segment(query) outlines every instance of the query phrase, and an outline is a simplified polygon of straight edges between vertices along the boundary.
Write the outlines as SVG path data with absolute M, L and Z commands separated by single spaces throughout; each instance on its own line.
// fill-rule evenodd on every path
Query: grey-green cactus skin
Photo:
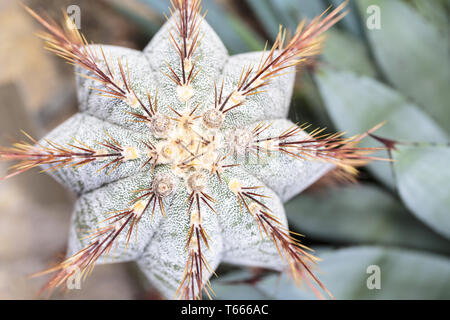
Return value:
M 72 218 L 68 248 L 68 257 L 89 244 L 86 236 L 101 225 L 109 213 L 127 208 L 136 195 L 131 191 L 147 188 L 157 173 L 167 173 L 176 181 L 174 191 L 164 199 L 165 217 L 158 211 L 154 215 L 144 214 L 130 242 L 126 245 L 126 231 L 120 235 L 110 256 L 99 259 L 98 263 L 135 261 L 154 286 L 167 298 L 173 298 L 182 278 L 188 255 L 186 251 L 186 237 L 190 224 L 187 200 L 189 194 L 185 186 L 185 177 L 177 175 L 169 164 L 158 164 L 153 172 L 141 168 L 146 159 L 142 156 L 126 162 L 107 174 L 97 171 L 107 162 L 95 161 L 79 168 L 65 167 L 49 173 L 57 180 L 78 195 Z M 214 106 L 214 84 L 224 81 L 224 92 L 232 92 L 236 86 L 244 66 L 257 65 L 264 53 L 258 52 L 229 56 L 225 47 L 206 21 L 201 22 L 200 32 L 203 37 L 195 55 L 200 72 L 192 84 L 194 95 L 187 101 L 180 101 L 175 83 L 164 74 L 169 73 L 168 65 L 173 66 L 178 73 L 179 57 L 169 40 L 169 30 L 172 26 L 169 20 L 142 52 L 114 46 L 102 46 L 106 56 L 111 61 L 120 61 L 126 66 L 134 90 L 139 99 L 146 100 L 147 91 L 158 96 L 158 113 L 173 115 L 171 108 L 181 112 L 198 105 L 197 113 L 201 114 Z M 261 233 L 254 218 L 241 209 L 232 191 L 215 177 L 210 177 L 207 184 L 208 194 L 215 199 L 216 214 L 202 203 L 203 227 L 210 237 L 209 249 L 203 251 L 211 269 L 204 274 L 205 282 L 221 262 L 268 268 L 281 271 L 285 269 L 284 263 L 271 239 Z M 150 141 L 156 144 L 162 139 L 151 134 L 147 124 L 135 121 L 134 117 L 126 112 L 137 112 L 134 108 L 121 100 L 104 97 L 91 88 L 102 88 L 99 82 L 76 76 L 80 112 L 52 131 L 41 143 L 46 144 L 45 139 L 64 145 L 81 141 L 87 145 L 94 146 L 108 133 L 122 145 L 133 147 L 140 156 L 148 151 L 142 141 Z M 287 228 L 283 203 L 302 191 L 334 167 L 330 163 L 296 159 L 281 153 L 259 158 L 242 159 L 240 166 L 227 169 L 221 177 L 226 182 L 236 179 L 250 186 L 262 186 L 261 192 L 267 197 L 263 201 Z M 261 121 L 273 122 L 272 126 L 262 134 L 268 136 L 282 133 L 294 124 L 286 119 L 295 80 L 295 70 L 292 66 L 285 74 L 273 79 L 261 93 L 248 98 L 244 107 L 230 111 L 225 118 L 223 125 L 215 134 L 224 141 L 237 129 L 250 130 Z M 90 75 L 86 71 L 76 66 L 76 73 Z M 118 66 L 114 62 L 115 73 L 119 73 Z M 204 126 L 200 129 L 206 132 L 212 131 Z M 99 50 L 99 46 L 92 46 L 92 50 Z M 222 149 L 228 148 L 223 144 Z

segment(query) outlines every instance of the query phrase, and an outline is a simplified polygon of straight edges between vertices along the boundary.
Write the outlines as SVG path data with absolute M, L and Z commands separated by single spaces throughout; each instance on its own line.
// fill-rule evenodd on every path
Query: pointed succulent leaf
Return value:
M 447 146 L 436 146 L 428 145 L 418 146 L 398 145 L 393 152 L 394 161 L 394 167 L 397 180 L 398 189 L 401 197 L 407 207 L 429 226 L 445 237 L 450 238 L 450 214 L 448 209 L 450 205 L 450 189 L 449 187 L 450 175 L 448 168 L 450 161 L 450 148 Z
M 391 139 L 401 141 L 441 142 L 445 143 L 448 139 L 448 135 L 440 128 L 434 120 L 400 94 L 373 79 L 348 72 L 337 71 L 329 67 L 322 67 L 315 75 L 318 85 L 328 111 L 337 127 L 351 135 L 368 130 L 377 124 L 386 121 L 385 125 L 377 131 L 377 135 Z M 369 164 L 369 167 L 379 179 L 392 187 L 395 185 L 389 163 L 377 162 Z M 372 140 L 366 140 L 361 143 L 362 146 L 371 147 L 379 147 L 378 143 Z M 387 157 L 386 153 L 380 156 Z
M 254 275 L 247 271 L 243 270 L 244 271 L 236 271 L 225 275 L 213 280 L 212 284 L 216 299 L 219 300 L 263 300 L 268 298 L 265 294 L 259 291 L 256 287 L 249 284 L 247 280 L 254 278 Z
M 349 11 L 345 18 L 341 21 L 341 25 L 349 32 L 355 36 L 356 36 L 362 39 L 364 38 L 364 34 L 360 19 L 359 18 L 355 1 L 350 1 L 349 6 Z M 330 4 L 335 6 L 339 5 L 345 1 L 346 0 L 330 0 Z
M 207 1 L 203 3 L 206 11 L 208 11 L 208 21 L 213 28 L 218 34 L 226 46 L 230 53 L 238 53 L 247 52 L 253 50 L 259 50 L 264 46 L 264 42 L 260 35 L 256 32 L 236 14 L 231 11 L 226 9 L 220 1 Z
M 342 71 L 351 71 L 357 74 L 364 75 L 370 77 L 376 77 L 377 73 L 376 69 L 371 60 L 368 50 L 362 41 L 352 34 L 338 30 L 330 30 L 327 36 L 327 40 L 322 55 L 322 57 L 326 63 Z
M 320 269 L 326 286 L 331 289 L 336 299 L 407 299 L 448 299 L 450 290 L 450 260 L 446 257 L 417 251 L 371 246 L 362 246 L 335 250 L 329 250 L 319 255 L 322 259 Z M 296 300 L 315 299 L 314 295 L 309 293 L 304 287 L 297 287 L 283 275 L 269 275 L 261 280 L 250 283 L 244 281 L 254 278 L 250 273 L 236 272 L 226 276 L 231 279 L 230 283 L 223 282 L 223 278 L 213 281 L 212 287 L 218 291 L 220 299 L 232 299 L 238 289 L 246 292 L 255 299 L 269 300 L 273 299 Z M 234 280 L 241 282 L 235 285 Z
M 279 21 L 286 23 L 290 30 L 295 30 L 299 21 L 304 18 L 311 19 L 319 15 L 327 9 L 326 5 L 320 1 L 296 0 L 269 0 L 269 2 L 273 8 L 273 11 L 276 12 L 281 19 Z
M 332 251 L 321 255 L 322 262 L 320 268 L 324 283 L 334 294 L 337 299 L 448 299 L 450 290 L 450 260 L 446 257 L 417 251 L 385 248 L 381 247 L 349 247 L 349 248 Z M 287 282 L 285 276 L 281 279 L 276 276 L 272 276 L 259 283 L 255 286 L 265 294 L 276 299 L 315 299 L 310 293 Z M 381 290 L 376 290 L 379 284 Z
M 428 22 L 434 25 L 440 31 L 444 38 L 449 36 L 450 31 L 449 26 L 450 22 L 448 18 L 448 13 L 450 9 L 450 2 L 447 0 L 425 1 L 417 0 L 413 0 L 409 3 L 414 6 L 418 13 L 424 17 Z
M 381 29 L 366 30 L 376 58 L 384 73 L 392 84 L 396 87 L 405 95 L 411 98 L 439 124 L 449 133 L 450 129 L 450 112 L 448 106 L 450 99 L 450 92 L 447 87 L 450 82 L 450 42 L 440 34 L 437 28 L 422 17 L 408 3 L 398 0 L 380 0 L 375 3 L 380 9 Z M 362 16 L 366 16 L 367 7 L 374 4 L 373 0 L 360 0 L 358 4 Z
M 337 187 L 332 187 L 316 194 L 312 193 L 305 193 L 292 199 L 285 204 L 287 214 L 290 222 L 298 231 L 317 239 L 342 243 L 378 244 L 392 246 L 400 246 L 444 253 L 450 253 L 450 242 L 436 234 L 414 218 L 404 207 L 401 202 L 382 189 L 372 184 L 364 184 L 359 186 Z
M 264 27 L 265 31 L 268 32 L 271 38 L 274 39 L 277 35 L 278 28 L 280 24 L 277 17 L 274 13 L 268 0 L 245 0 L 252 10 L 253 10 Z

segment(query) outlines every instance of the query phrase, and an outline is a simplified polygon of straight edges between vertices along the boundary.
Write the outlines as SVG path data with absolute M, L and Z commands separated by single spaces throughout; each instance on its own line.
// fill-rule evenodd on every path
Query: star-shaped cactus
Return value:
M 75 274 L 87 275 L 96 263 L 135 261 L 151 282 L 166 298 L 200 299 L 203 292 L 212 297 L 208 280 L 221 262 L 260 267 L 290 272 L 296 281 L 306 281 L 320 296 L 320 290 L 326 290 L 312 272 L 316 258 L 288 230 L 283 203 L 309 186 L 326 173 L 335 168 L 354 175 L 354 167 L 372 158 L 366 155 L 372 151 L 355 147 L 361 136 L 346 140 L 339 134 L 324 134 L 322 130 L 308 131 L 307 126 L 299 126 L 286 119 L 295 79 L 295 68 L 320 52 L 324 32 L 343 17 L 344 4 L 306 24 L 302 23 L 288 41 L 285 30 L 281 30 L 272 48 L 264 51 L 230 56 L 221 41 L 204 19 L 200 0 L 174 0 L 170 19 L 142 52 L 113 46 L 89 45 L 67 16 L 64 28 L 29 11 L 47 30 L 42 36 L 49 49 L 75 65 L 80 111 L 40 141 L 24 142 L 0 151 L 1 159 L 20 161 L 10 176 L 40 165 L 59 181 L 79 195 L 72 218 L 67 260 L 43 273 L 55 273 L 44 289 L 58 287 Z

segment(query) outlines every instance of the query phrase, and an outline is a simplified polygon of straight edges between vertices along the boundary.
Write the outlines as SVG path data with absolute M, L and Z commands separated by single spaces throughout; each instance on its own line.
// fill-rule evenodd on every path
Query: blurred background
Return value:
M 376 134 L 380 137 L 398 142 L 395 149 L 379 155 L 396 161 L 372 164 L 360 170 L 359 185 L 349 184 L 326 177 L 286 204 L 290 228 L 305 235 L 304 242 L 313 248 L 322 259 L 318 275 L 338 299 L 450 299 L 450 145 L 450 43 L 450 0 L 350 0 L 348 16 L 329 32 L 324 52 L 316 62 L 299 71 L 290 116 L 293 121 L 345 132 L 350 136 L 362 132 L 383 121 L 388 121 Z M 78 111 L 72 67 L 44 50 L 42 41 L 33 34 L 41 28 L 14 0 L 0 0 L 0 118 L 0 146 L 21 139 L 21 129 L 38 138 Z M 46 175 L 30 172 L 0 184 L 0 299 L 34 299 L 45 279 L 27 279 L 30 274 L 45 269 L 64 255 L 71 210 L 75 197 Z M 220 36 L 231 54 L 262 50 L 266 40 L 273 41 L 281 24 L 293 31 L 301 19 L 312 19 L 331 5 L 339 5 L 339 0 L 203 0 L 203 7 L 208 10 L 206 19 Z M 57 20 L 62 17 L 61 11 L 75 4 L 80 8 L 81 30 L 92 42 L 142 49 L 165 21 L 169 0 L 30 0 L 23 2 L 38 12 L 45 11 Z M 292 282 L 264 270 L 238 268 L 225 265 L 218 268 L 219 279 L 212 282 L 218 299 L 295 299 L 314 298 L 307 289 L 295 287 Z M 54 295 L 56 299 L 159 299 L 158 295 L 130 263 L 96 267 L 91 277 L 83 284 L 82 289 Z M 383 146 L 374 139 L 367 139 L 365 146 Z M 6 164 L 0 162 L 0 176 L 7 170 Z

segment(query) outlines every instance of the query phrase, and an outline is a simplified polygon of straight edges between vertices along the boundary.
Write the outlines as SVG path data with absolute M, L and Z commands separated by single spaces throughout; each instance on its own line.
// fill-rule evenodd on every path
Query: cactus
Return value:
M 289 40 L 281 28 L 271 49 L 258 52 L 229 56 L 223 44 L 205 20 L 199 0 L 177 0 L 172 3 L 171 16 L 143 52 L 112 46 L 90 45 L 66 15 L 64 28 L 51 20 L 45 20 L 30 9 L 26 8 L 47 30 L 39 35 L 46 41 L 48 49 L 75 65 L 80 111 L 40 141 L 22 142 L 0 150 L 0 160 L 18 160 L 8 178 L 39 166 L 79 196 L 73 213 L 66 259 L 56 266 L 37 275 L 54 274 L 42 290 L 51 290 L 62 285 L 76 273 L 87 276 L 96 263 L 135 261 L 150 281 L 166 298 L 201 299 L 204 294 L 212 298 L 209 279 L 221 262 L 267 268 L 290 274 L 296 283 L 305 282 L 320 297 L 331 294 L 313 273 L 316 258 L 288 229 L 283 203 L 302 191 L 326 173 L 333 172 L 341 178 L 354 179 L 358 166 L 375 159 L 370 155 L 376 148 L 360 148 L 356 146 L 367 134 L 344 139 L 341 133 L 325 134 L 322 129 L 310 130 L 307 125 L 297 125 L 286 119 L 294 83 L 295 68 L 306 63 L 319 53 L 324 39 L 321 35 L 343 17 L 346 3 L 308 23 L 302 22 Z

